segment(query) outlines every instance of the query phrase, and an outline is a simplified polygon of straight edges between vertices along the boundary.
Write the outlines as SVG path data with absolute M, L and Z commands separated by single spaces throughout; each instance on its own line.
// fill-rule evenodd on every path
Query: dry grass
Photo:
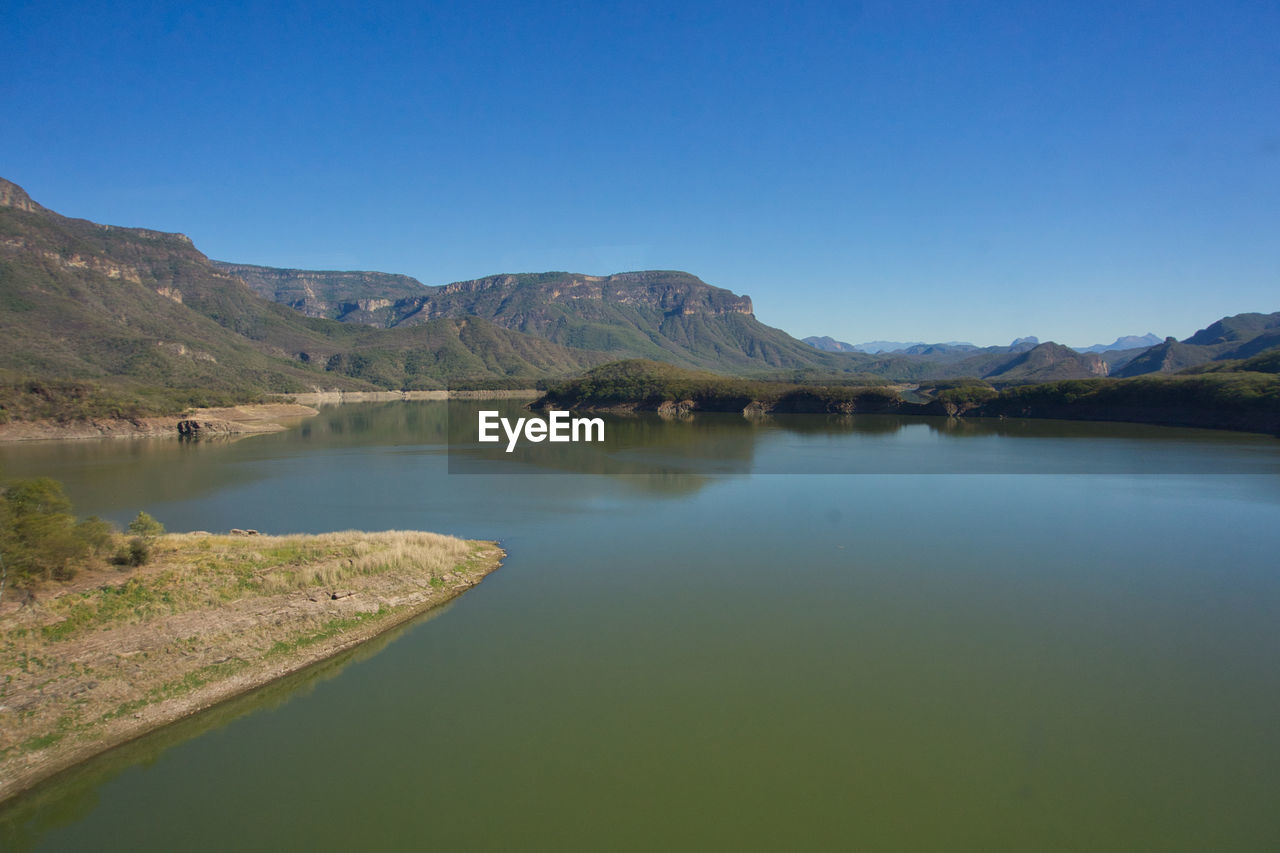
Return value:
M 336 586 L 349 579 L 395 571 L 411 571 L 421 576 L 434 577 L 453 570 L 471 554 L 472 544 L 458 538 L 417 531 L 390 531 L 375 533 L 346 531 L 317 535 L 230 537 L 186 534 L 170 537 L 173 547 L 184 550 L 192 544 L 206 553 L 201 563 L 205 570 L 236 579 L 238 588 L 249 588 L 266 594 L 320 586 Z M 252 582 L 244 582 L 245 567 L 252 570 Z

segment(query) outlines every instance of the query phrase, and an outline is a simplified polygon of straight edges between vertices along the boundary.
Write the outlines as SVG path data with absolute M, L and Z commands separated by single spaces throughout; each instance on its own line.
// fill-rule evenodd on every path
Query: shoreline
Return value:
M 370 544 L 396 547 L 405 536 L 447 541 L 460 553 L 443 571 L 401 566 L 265 595 L 246 594 L 216 607 L 165 614 L 150 621 L 84 631 L 64 648 L 46 649 L 62 640 L 46 640 L 40 650 L 59 659 L 40 685 L 26 669 L 33 657 L 29 651 L 14 652 L 15 645 L 40 643 L 35 634 L 52 634 L 75 618 L 49 621 L 51 605 L 64 598 L 75 600 L 89 594 L 80 581 L 34 608 L 10 606 L 0 616 L 5 655 L 0 674 L 9 677 L 0 696 L 0 710 L 17 718 L 0 751 L 0 808 L 89 759 L 307 669 L 357 647 L 457 598 L 500 566 L 506 553 L 495 543 L 409 532 L 346 533 L 311 536 L 228 536 L 205 534 L 171 534 L 161 539 L 190 557 L 208 543 L 258 551 L 317 543 L 331 555 L 337 542 L 362 556 Z M 162 563 L 118 580 L 117 594 L 137 578 L 150 583 L 182 569 L 197 576 L 204 570 L 191 559 L 188 565 Z M 85 718 L 65 733 L 59 730 L 73 709 Z M 43 713 L 43 718 L 18 731 L 27 716 Z M 287 563 L 290 578 L 308 564 Z M 44 619 L 27 611 L 42 608 Z M 87 581 L 102 581 L 102 571 Z M 38 736 L 40 728 L 59 727 Z M 229 649 L 240 654 L 218 656 Z
M 308 406 L 365 402 L 471 399 L 513 399 L 536 398 L 541 392 L 535 389 L 497 389 L 493 390 L 439 390 L 417 391 L 344 391 L 315 392 L 280 395 L 281 399 L 291 399 L 296 403 Z
M 1034 405 L 1017 407 L 994 404 L 960 404 L 939 400 L 922 403 L 904 401 L 884 403 L 876 400 L 869 405 L 846 401 L 805 400 L 811 405 L 782 406 L 758 400 L 706 404 L 693 400 L 652 400 L 594 403 L 590 401 L 554 399 L 542 397 L 528 405 L 531 410 L 562 408 L 577 412 L 612 414 L 652 413 L 664 417 L 686 417 L 700 413 L 739 414 L 748 419 L 779 415 L 853 415 L 864 414 L 992 420 L 1053 420 L 1104 423 L 1124 423 L 1250 433 L 1280 438 L 1280 413 L 1215 411 L 1202 409 L 1178 410 L 1157 407 L 1113 406 Z
M 105 418 L 62 422 L 48 419 L 0 423 L 0 443 L 101 439 L 242 437 L 284 431 L 297 425 L 301 420 L 319 414 L 317 406 L 365 402 L 471 399 L 534 399 L 541 393 L 534 389 L 501 389 L 497 390 L 378 391 L 374 392 L 330 391 L 272 395 L 278 401 L 228 407 L 192 409 L 185 414 L 136 418 Z
M 214 408 L 197 408 L 181 415 L 149 417 L 132 419 L 112 418 L 62 422 L 48 420 L 14 421 L 0 425 L 0 442 L 11 442 L 108 438 L 175 438 L 182 437 L 241 436 L 279 432 L 290 428 L 303 419 L 317 415 L 318 411 L 310 406 L 285 402 Z

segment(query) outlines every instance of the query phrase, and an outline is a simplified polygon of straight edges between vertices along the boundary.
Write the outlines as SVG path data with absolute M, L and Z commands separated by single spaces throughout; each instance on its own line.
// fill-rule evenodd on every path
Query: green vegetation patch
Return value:
M 657 409 L 664 403 L 690 402 L 695 409 L 710 411 L 740 411 L 754 403 L 777 412 L 828 412 L 882 409 L 899 405 L 903 401 L 896 391 L 880 383 L 870 386 L 848 384 L 846 379 L 829 385 L 798 385 L 790 382 L 728 377 L 706 372 L 690 370 L 652 361 L 632 359 L 612 363 L 590 370 L 578 378 L 550 385 L 536 406 L 599 408 L 630 406 L 642 409 Z

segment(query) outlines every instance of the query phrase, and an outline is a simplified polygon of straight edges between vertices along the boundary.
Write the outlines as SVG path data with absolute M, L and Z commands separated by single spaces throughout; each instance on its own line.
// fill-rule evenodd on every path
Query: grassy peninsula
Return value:
M 239 530 L 235 536 L 192 533 L 148 536 L 145 564 L 121 566 L 91 558 L 60 583 L 33 584 L 15 595 L 11 587 L 0 604 L 0 711 L 6 723 L 0 730 L 0 799 L 4 799 L 85 758 L 346 650 L 458 595 L 498 567 L 504 554 L 494 542 L 469 541 L 419 531 L 345 532 L 316 535 L 266 536 Z M 94 553 L 128 553 L 132 540 L 113 533 L 113 541 L 95 542 Z

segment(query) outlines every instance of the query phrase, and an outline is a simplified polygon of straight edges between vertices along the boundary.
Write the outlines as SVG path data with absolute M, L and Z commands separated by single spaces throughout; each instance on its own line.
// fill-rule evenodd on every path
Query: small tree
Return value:
M 116 529 L 114 525 L 94 515 L 77 523 L 75 529 L 77 535 L 94 554 L 100 554 L 113 542 Z
M 131 537 L 126 545 L 122 546 L 113 561 L 122 566 L 141 566 L 150 560 L 153 541 L 165 532 L 164 525 L 144 511 L 140 511 L 133 521 L 128 525 L 127 532 Z
M 140 511 L 133 521 L 128 525 L 127 532 L 131 535 L 148 541 L 153 540 L 165 532 L 164 525 L 144 511 Z
M 113 526 L 95 517 L 77 522 L 60 483 L 47 477 L 16 481 L 0 487 L 0 596 L 11 581 L 15 586 L 26 587 L 42 579 L 66 580 L 73 577 L 88 555 L 101 553 L 113 540 Z

